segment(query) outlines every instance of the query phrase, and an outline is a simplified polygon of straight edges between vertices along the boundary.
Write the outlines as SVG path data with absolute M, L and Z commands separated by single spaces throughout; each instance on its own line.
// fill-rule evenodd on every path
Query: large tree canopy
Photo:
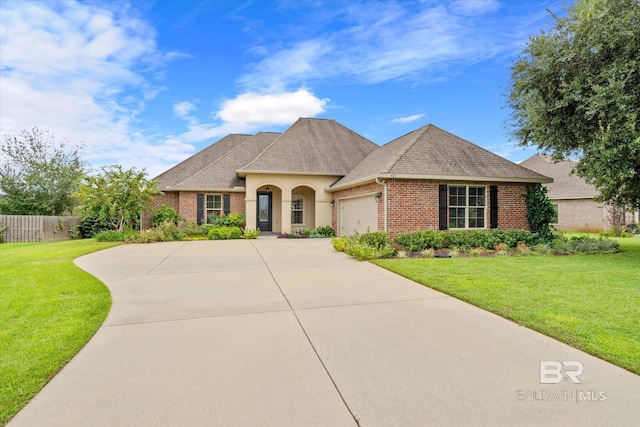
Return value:
M 68 149 L 64 142 L 56 141 L 55 137 L 48 132 L 34 128 L 30 131 L 23 130 L 19 136 L 6 136 L 1 148 L 0 173 L 0 213 L 19 215 L 59 215 L 72 210 L 76 203 L 73 196 L 79 180 L 84 173 L 84 164 L 79 155 L 80 147 Z
M 588 182 L 595 185 L 601 193 L 601 200 L 620 206 L 640 207 L 640 0 L 577 0 L 566 17 L 556 18 L 552 29 L 530 39 L 518 60 L 513 64 L 508 99 L 511 114 L 507 124 L 511 134 L 522 145 L 533 145 L 557 159 L 572 157 L 579 159 L 575 172 Z

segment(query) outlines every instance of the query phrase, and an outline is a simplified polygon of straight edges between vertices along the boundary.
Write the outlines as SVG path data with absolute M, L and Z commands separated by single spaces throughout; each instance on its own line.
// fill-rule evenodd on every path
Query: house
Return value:
M 572 173 L 577 163 L 567 159 L 557 162 L 553 160 L 551 156 L 541 154 L 537 154 L 520 163 L 520 165 L 538 173 L 553 178 L 553 182 L 545 184 L 548 190 L 547 195 L 554 205 L 557 215 L 555 226 L 560 230 L 569 231 L 578 231 L 599 232 L 608 230 L 610 226 L 610 208 L 594 200 L 600 194 L 594 186 L 589 184 L 583 179 Z M 633 222 L 637 215 L 627 211 L 625 215 L 625 223 Z
M 281 134 L 262 132 L 252 135 L 230 135 L 225 137 L 157 177 L 164 194 L 158 197 L 157 204 L 170 204 L 189 221 L 205 222 L 212 216 L 238 211 L 246 215 L 247 227 L 260 229 L 265 232 L 288 232 L 331 224 L 339 235 L 384 229 L 392 235 L 407 231 L 429 229 L 483 229 L 493 227 L 508 229 L 527 229 L 526 204 L 521 196 L 532 183 L 552 183 L 550 178 L 513 163 L 433 125 L 427 125 L 380 147 L 333 120 L 301 118 Z

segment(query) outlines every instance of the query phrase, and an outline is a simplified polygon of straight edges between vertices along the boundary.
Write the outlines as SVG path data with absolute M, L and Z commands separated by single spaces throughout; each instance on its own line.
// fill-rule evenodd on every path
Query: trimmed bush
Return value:
M 429 230 L 423 231 L 402 233 L 395 236 L 394 241 L 403 247 L 407 252 L 419 252 L 428 249 L 440 249 L 443 245 L 443 240 L 442 233 L 434 230 Z
M 541 241 L 537 234 L 529 232 L 525 230 L 506 230 L 493 229 L 489 230 L 463 230 L 439 231 L 434 230 L 420 231 L 399 234 L 395 237 L 394 241 L 403 247 L 407 252 L 418 252 L 428 249 L 451 248 L 455 247 L 461 250 L 467 250 L 478 248 L 492 250 L 499 245 L 505 245 L 504 249 L 511 248 L 515 248 L 519 243 L 523 243 L 529 246 L 533 246 Z
M 243 234 L 241 228 L 234 226 L 226 227 L 217 227 L 211 228 L 208 232 L 208 238 L 211 240 L 219 240 L 238 239 L 242 238 Z

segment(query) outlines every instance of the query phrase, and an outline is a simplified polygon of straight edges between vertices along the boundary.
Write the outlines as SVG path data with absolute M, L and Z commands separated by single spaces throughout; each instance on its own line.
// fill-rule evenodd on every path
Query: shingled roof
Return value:
M 203 150 L 155 178 L 160 181 L 160 190 L 165 191 L 185 190 L 198 191 L 228 190 L 240 187 L 244 190 L 244 180 L 238 177 L 236 170 L 252 161 L 281 134 L 278 133 L 260 132 L 253 136 L 233 134 L 226 136 Z
M 536 172 L 553 178 L 554 182 L 547 185 L 548 192 L 547 194 L 550 199 L 594 198 L 600 194 L 594 186 L 589 184 L 581 178 L 572 173 L 573 168 L 576 166 L 576 162 L 569 160 L 564 160 L 556 163 L 550 156 L 541 154 L 537 154 L 520 163 L 520 165 Z
M 370 153 L 378 148 L 376 144 L 345 127 L 333 120 L 321 119 L 300 118 L 280 136 L 251 163 L 238 169 L 239 176 L 244 176 L 248 173 L 277 173 L 331 175 L 342 176 L 346 175 Z
M 370 154 L 347 175 L 332 186 L 333 189 L 342 188 L 380 178 L 387 177 L 433 179 L 487 180 L 517 182 L 552 182 L 550 178 L 520 166 L 459 137 L 430 124 L 386 144 Z

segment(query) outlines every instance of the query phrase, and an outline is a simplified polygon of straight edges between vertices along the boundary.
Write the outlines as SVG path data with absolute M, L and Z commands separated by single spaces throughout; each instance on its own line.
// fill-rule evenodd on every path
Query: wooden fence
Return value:
M 0 231 L 4 230 L 2 234 L 4 242 L 52 242 L 72 239 L 71 238 L 80 223 L 80 217 L 66 216 L 35 216 L 23 215 L 0 215 Z

